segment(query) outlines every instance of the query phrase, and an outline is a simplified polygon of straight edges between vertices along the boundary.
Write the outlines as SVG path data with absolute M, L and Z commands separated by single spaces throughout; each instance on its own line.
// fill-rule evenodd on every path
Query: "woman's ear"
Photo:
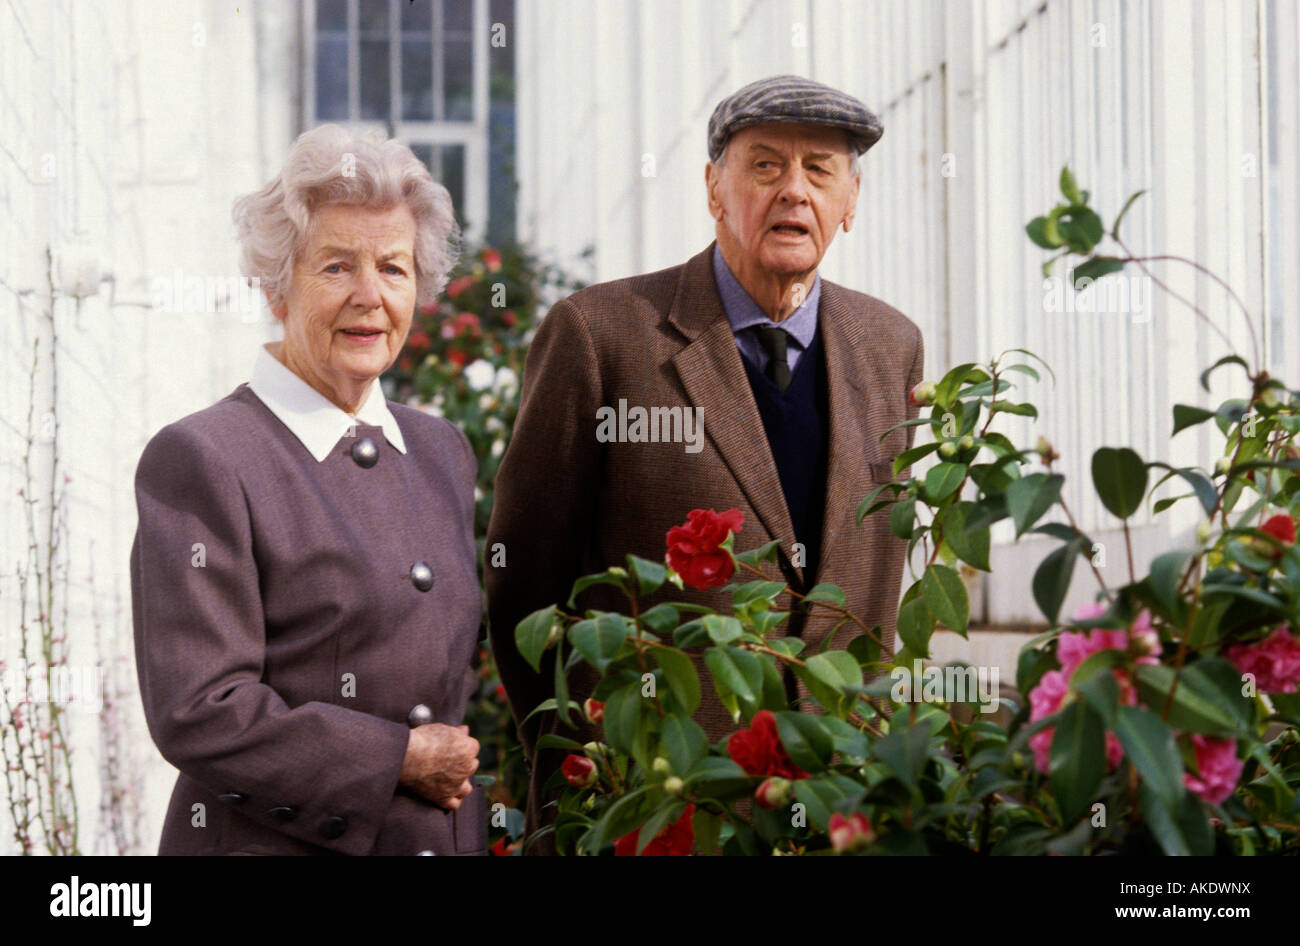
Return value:
M 273 299 L 270 290 L 266 289 L 264 292 L 269 310 L 277 320 L 283 322 L 287 312 L 287 307 L 282 296 L 278 299 Z

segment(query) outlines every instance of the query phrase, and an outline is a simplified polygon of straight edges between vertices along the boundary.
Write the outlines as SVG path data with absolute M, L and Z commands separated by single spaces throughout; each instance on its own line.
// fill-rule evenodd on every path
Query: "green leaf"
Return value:
M 1167 856 L 1208 856 L 1214 853 L 1214 835 L 1200 801 L 1187 790 L 1173 804 L 1159 796 L 1145 784 L 1139 788 L 1139 803 L 1143 813 L 1143 822 Z
M 804 599 L 805 604 L 819 601 L 832 603 L 839 607 L 845 607 L 846 603 L 845 593 L 838 586 L 828 583 L 819 583 L 810 590 Z
M 774 540 L 754 549 L 735 555 L 736 562 L 756 567 L 762 562 L 777 563 L 777 554 L 780 544 L 779 540 Z
M 517 648 L 520 654 L 535 671 L 540 673 L 540 663 L 542 654 L 545 649 L 552 627 L 556 619 L 556 611 L 553 605 L 535 611 L 519 622 L 515 630 L 515 639 Z
M 939 446 L 939 442 L 929 442 L 904 451 L 894 459 L 892 467 L 894 476 L 898 476 L 902 470 L 910 466 L 916 461 L 937 450 Z
M 723 820 L 721 816 L 711 813 L 705 809 L 697 807 L 692 820 L 695 839 L 695 849 L 703 855 L 711 855 L 718 849 Z
M 612 747 L 626 754 L 633 754 L 645 701 L 641 694 L 641 684 L 639 680 L 616 690 L 606 699 L 603 721 L 605 740 Z
M 905 603 L 899 610 L 897 621 L 897 635 L 911 651 L 923 657 L 930 657 L 929 642 L 935 626 L 935 618 L 921 597 Z
M 1041 380 L 1037 371 L 1031 366 L 1023 364 L 1012 364 L 1004 366 L 1003 370 L 1008 371 L 1016 371 L 1027 375 L 1033 378 L 1037 381 Z
M 739 620 L 731 616 L 711 614 L 702 616 L 701 620 L 708 635 L 716 644 L 724 644 L 742 637 L 744 633 L 744 629 Z
M 661 736 L 664 753 L 672 768 L 672 772 L 680 777 L 691 771 L 697 762 L 708 753 L 709 743 L 703 730 L 692 718 L 669 714 L 662 722 Z
M 1105 763 L 1105 741 L 1102 720 L 1086 703 L 1076 701 L 1067 705 L 1059 715 L 1052 738 L 1049 769 L 1052 792 L 1057 801 L 1064 823 L 1069 824 L 1082 815 L 1094 800 L 1103 775 Z
M 1173 409 L 1173 427 L 1172 436 L 1187 428 L 1201 423 L 1214 417 L 1216 412 L 1198 407 L 1180 404 L 1174 404 Z
M 1011 483 L 1005 491 L 1008 509 L 1016 527 L 1017 539 L 1033 525 L 1058 499 L 1065 477 L 1059 474 L 1031 473 Z
M 734 647 L 712 647 L 705 651 L 705 662 L 714 678 L 715 687 L 720 687 L 737 696 L 746 703 L 755 704 L 762 689 L 762 671 L 759 658 L 755 655 Z M 720 689 L 719 696 L 724 695 Z
M 985 509 L 974 502 L 961 501 L 948 508 L 942 516 L 943 537 L 958 557 L 972 566 L 987 572 L 992 570 L 989 561 L 990 539 L 990 528 L 989 517 Z
M 650 595 L 661 587 L 666 579 L 666 569 L 663 563 L 655 562 L 629 554 L 626 557 L 628 564 L 628 571 L 636 579 L 638 593 L 643 596 Z
M 1120 706 L 1116 715 L 1113 730 L 1123 746 L 1126 755 L 1138 771 L 1142 779 L 1167 804 L 1176 806 L 1185 790 L 1182 778 L 1183 768 L 1171 729 L 1156 714 L 1128 706 Z
M 1051 626 L 1056 624 L 1061 606 L 1068 591 L 1076 561 L 1082 547 L 1082 541 L 1076 538 L 1052 552 L 1038 566 L 1032 580 L 1032 591 L 1037 604 Z
M 1059 178 L 1059 185 L 1062 193 L 1070 205 L 1078 205 L 1083 203 L 1077 184 L 1073 175 L 1068 166 L 1068 165 L 1062 167 Z
M 915 519 L 915 510 L 916 498 L 909 497 L 894 504 L 890 510 L 889 521 L 891 533 L 901 539 L 907 539 L 911 537 Z
M 946 565 L 934 564 L 927 568 L 921 579 L 922 596 L 926 606 L 935 618 L 951 630 L 965 636 L 969 620 L 969 602 L 964 584 L 956 571 Z
M 701 699 L 701 686 L 698 674 L 692 661 L 689 656 L 679 651 L 665 647 L 651 647 L 650 652 L 663 673 L 665 682 L 681 710 L 688 715 L 693 715 L 698 707 Z
M 1113 257 L 1095 256 L 1074 267 L 1072 271 L 1072 279 L 1075 290 L 1079 292 L 1085 291 L 1089 286 L 1084 281 L 1094 282 L 1107 275 L 1124 270 L 1124 262 Z
M 680 620 L 680 613 L 674 604 L 665 602 L 654 606 L 638 615 L 642 625 L 657 634 L 666 635 L 677 627 Z
M 1062 246 L 1063 242 L 1057 235 L 1048 233 L 1048 218 L 1044 216 L 1039 216 L 1030 221 L 1024 229 L 1033 243 L 1043 249 L 1050 250 Z
M 1104 229 L 1100 219 L 1095 212 L 1083 205 L 1074 204 L 1068 207 L 1056 207 L 1049 216 L 1049 227 L 1054 224 L 1058 234 L 1076 253 L 1088 254 L 1104 235 Z
M 618 588 L 626 593 L 629 587 L 628 578 L 623 568 L 616 569 L 608 569 L 601 573 L 581 577 L 574 582 L 567 604 L 570 609 L 574 609 L 576 605 L 576 599 L 581 592 L 590 587 L 597 585 L 610 585 Z
M 1037 419 L 1038 415 L 1037 409 L 1031 403 L 1018 403 L 1002 400 L 995 400 L 988 405 L 990 413 L 1006 412 L 1021 416 L 1026 416 Z
M 937 504 L 958 488 L 967 473 L 965 464 L 946 462 L 941 462 L 927 472 L 925 482 L 925 493 L 929 502 Z
M 1182 627 L 1186 619 L 1187 609 L 1186 603 L 1179 593 L 1178 588 L 1193 550 L 1187 549 L 1178 549 L 1161 555 L 1152 561 L 1148 584 L 1153 596 L 1165 615 L 1171 619 L 1175 626 Z
M 1180 730 L 1215 736 L 1241 736 L 1253 724 L 1254 702 L 1241 694 L 1241 672 L 1225 658 L 1202 658 L 1185 666 L 1178 677 L 1178 684 L 1168 718 L 1169 725 Z M 1141 665 L 1136 670 L 1139 698 L 1156 712 L 1162 712 L 1174 681 L 1174 668 L 1163 665 Z
M 1116 218 L 1112 227 L 1111 234 L 1114 239 L 1118 241 L 1120 225 L 1129 210 L 1136 200 L 1147 191 L 1144 189 L 1136 192 L 1127 199 L 1121 210 Z
M 1092 477 L 1099 497 L 1108 510 L 1121 519 L 1126 519 L 1139 509 L 1146 490 L 1148 475 L 1147 467 L 1136 452 L 1128 448 L 1116 448 L 1102 447 L 1095 452 L 1092 459 Z
M 1239 365 L 1246 370 L 1248 377 L 1250 369 L 1248 365 L 1240 356 L 1234 355 L 1228 355 L 1221 358 L 1202 373 L 1200 380 L 1201 385 L 1207 392 L 1210 390 L 1208 380 L 1211 373 L 1221 366 L 1230 363 Z
M 988 376 L 978 369 L 975 363 L 964 363 L 949 370 L 936 386 L 935 405 L 941 412 L 951 405 L 958 388 L 972 375 L 978 375 L 981 380 Z
M 1195 468 L 1174 468 L 1160 461 L 1151 461 L 1147 466 L 1162 468 L 1170 471 L 1152 488 L 1152 492 L 1167 479 L 1171 476 L 1177 475 L 1191 485 L 1197 498 L 1207 515 L 1214 510 L 1218 503 L 1218 494 L 1214 485 L 1205 475 Z
M 919 791 L 920 778 L 928 759 L 929 727 L 922 725 L 895 729 L 872 745 L 872 755 L 915 794 Z
M 630 621 L 621 615 L 610 613 L 601 613 L 594 619 L 583 620 L 571 626 L 568 633 L 569 641 L 584 659 L 603 674 L 611 661 L 618 653 L 627 637 Z
M 809 773 L 824 771 L 831 758 L 833 749 L 831 737 L 822 727 L 819 718 L 801 712 L 782 710 L 774 713 L 780 739 L 792 761 L 800 768 Z
M 892 502 L 901 488 L 897 483 L 890 482 L 878 485 L 858 505 L 856 509 L 856 523 L 860 526 L 864 518 L 877 507 L 882 508 Z M 878 495 L 887 488 L 893 488 L 894 496 L 888 497 L 873 507 L 873 502 Z

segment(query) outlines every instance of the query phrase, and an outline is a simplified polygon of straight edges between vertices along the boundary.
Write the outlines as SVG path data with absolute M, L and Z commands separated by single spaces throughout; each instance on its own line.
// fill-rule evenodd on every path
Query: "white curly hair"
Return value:
M 417 305 L 432 302 L 442 290 L 459 254 L 459 232 L 450 195 L 406 145 L 377 131 L 354 132 L 335 124 L 325 124 L 303 133 L 294 142 L 279 174 L 262 188 L 235 200 L 232 213 L 241 247 L 240 264 L 244 276 L 258 279 L 273 305 L 283 298 L 289 287 L 295 258 L 305 245 L 313 214 L 324 205 L 349 204 L 386 208 L 405 203 L 415 219 L 414 261 L 417 281 Z

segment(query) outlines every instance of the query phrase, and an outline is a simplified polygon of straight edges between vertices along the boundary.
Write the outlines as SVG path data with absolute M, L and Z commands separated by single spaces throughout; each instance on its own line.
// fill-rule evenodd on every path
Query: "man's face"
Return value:
M 841 223 L 847 233 L 852 225 L 860 181 L 850 173 L 850 154 L 845 134 L 834 127 L 787 123 L 772 123 L 747 127 L 730 137 L 722 169 L 709 163 L 706 174 L 710 213 L 718 223 L 718 238 L 726 258 L 738 260 L 742 269 L 759 270 L 779 276 L 804 276 L 817 268 Z

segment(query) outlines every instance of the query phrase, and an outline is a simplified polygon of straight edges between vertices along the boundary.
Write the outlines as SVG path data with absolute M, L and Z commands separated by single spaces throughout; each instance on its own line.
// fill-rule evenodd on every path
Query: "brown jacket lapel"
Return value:
M 778 474 L 737 345 L 719 295 L 711 268 L 712 246 L 687 262 L 667 320 L 689 340 L 672 359 L 693 406 L 701 408 L 705 434 L 712 440 L 769 534 L 781 540 L 787 556 L 795 535 Z

